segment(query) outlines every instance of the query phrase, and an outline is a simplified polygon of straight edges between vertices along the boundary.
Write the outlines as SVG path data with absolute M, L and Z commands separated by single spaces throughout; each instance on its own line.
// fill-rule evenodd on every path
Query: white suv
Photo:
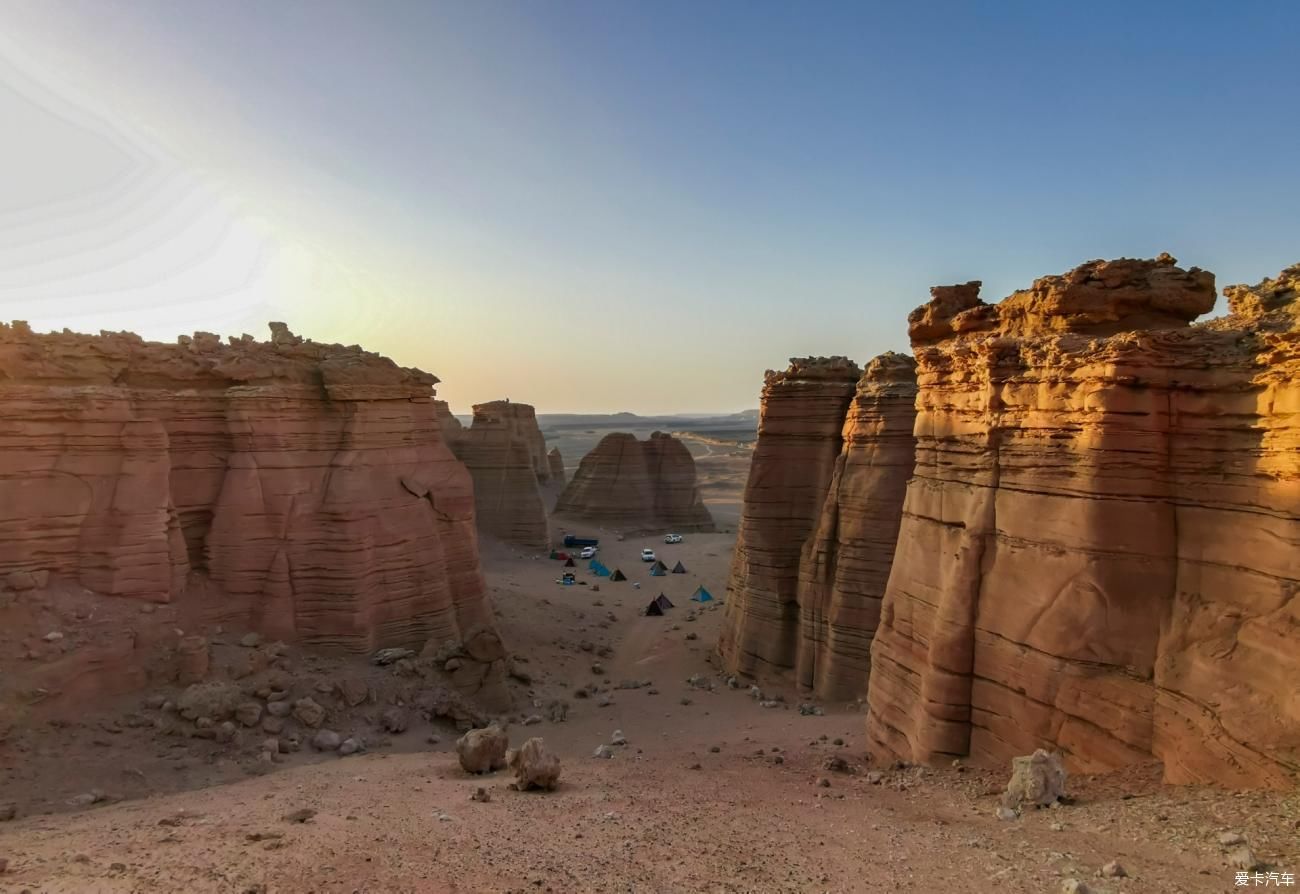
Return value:
M 596 556 L 598 548 L 593 546 L 589 546 L 582 549 L 579 555 L 580 559 L 590 559 Z
M 641 551 L 641 560 L 644 562 L 652 562 L 656 561 L 656 554 L 652 549 L 646 548 Z
M 671 533 L 665 536 L 664 541 L 665 544 L 672 544 L 681 543 L 683 539 L 681 535 Z

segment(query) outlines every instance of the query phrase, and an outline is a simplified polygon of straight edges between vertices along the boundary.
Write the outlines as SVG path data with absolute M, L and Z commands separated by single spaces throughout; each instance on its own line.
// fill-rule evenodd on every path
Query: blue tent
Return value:
M 597 576 L 606 577 L 611 573 L 609 569 L 601 563 L 597 562 L 591 569 Z
M 657 566 L 651 567 L 650 574 L 652 576 L 663 576 L 668 572 Z
M 713 597 L 703 586 L 699 586 L 691 598 L 692 601 L 703 602 L 713 601 Z

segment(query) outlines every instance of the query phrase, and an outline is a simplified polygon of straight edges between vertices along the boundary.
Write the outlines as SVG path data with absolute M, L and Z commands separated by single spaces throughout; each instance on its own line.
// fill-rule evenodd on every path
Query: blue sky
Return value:
M 905 317 L 933 284 L 982 279 L 988 301 L 1093 257 L 1175 255 L 1230 282 L 1255 281 L 1300 259 L 1299 82 L 1292 39 L 1300 23 L 1300 6 L 1281 3 L 509 3 L 157 2 L 0 5 L 0 116 L 23 124 L 0 150 L 0 226 L 13 238 L 0 251 L 0 316 L 77 329 L 129 328 L 157 338 L 195 329 L 264 334 L 263 321 L 277 317 L 316 339 L 357 343 L 437 373 L 454 408 L 506 395 L 551 411 L 709 411 L 755 406 L 763 370 L 793 355 L 843 353 L 864 361 L 885 349 L 906 350 Z

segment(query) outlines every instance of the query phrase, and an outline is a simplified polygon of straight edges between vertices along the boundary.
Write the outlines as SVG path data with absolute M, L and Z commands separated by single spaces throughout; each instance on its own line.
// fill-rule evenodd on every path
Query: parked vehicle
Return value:
M 683 540 L 682 535 L 673 533 L 671 533 L 665 536 L 664 541 L 665 544 L 674 544 L 681 543 Z
M 653 549 L 646 548 L 641 551 L 641 560 L 644 562 L 654 562 L 657 558 Z
M 598 546 L 599 542 L 598 538 L 585 538 L 574 535 L 565 535 L 563 545 L 568 547 Z
M 580 559 L 589 559 L 594 558 L 598 550 L 598 547 L 592 546 L 587 546 L 582 549 L 579 555 Z

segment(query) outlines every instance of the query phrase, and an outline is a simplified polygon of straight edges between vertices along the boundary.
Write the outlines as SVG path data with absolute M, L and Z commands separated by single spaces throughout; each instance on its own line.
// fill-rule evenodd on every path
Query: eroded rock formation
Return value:
M 698 491 L 694 460 L 685 445 L 669 434 L 654 431 L 648 440 L 640 441 L 631 433 L 613 433 L 606 436 L 585 456 L 557 502 L 556 511 L 606 526 L 634 530 L 713 531 L 713 521 Z
M 384 645 L 460 639 L 463 630 L 494 624 L 478 559 L 470 478 L 442 441 L 432 405 L 434 377 L 360 349 L 305 341 L 274 322 L 270 343 L 198 333 L 172 344 L 149 343 L 129 333 L 35 335 L 23 322 L 0 328 L 0 572 L 48 572 L 99 593 L 160 603 L 194 597 L 212 617 L 275 637 L 358 652 Z
M 562 486 L 565 482 L 565 469 L 562 455 L 558 448 L 552 448 L 547 455 L 549 469 L 552 483 L 556 483 Z
M 913 469 L 916 383 L 915 361 L 907 355 L 888 353 L 871 360 L 860 380 L 842 429 L 842 447 L 815 530 L 802 549 L 797 594 L 799 629 L 796 669 L 796 683 L 825 699 L 850 700 L 864 695 L 870 667 L 870 645 L 879 622 L 881 605 L 895 550 L 906 487 Z
M 797 665 L 801 627 L 798 597 L 800 555 L 804 544 L 816 529 L 843 445 L 842 435 L 847 412 L 856 392 L 862 370 L 844 357 L 826 358 L 793 358 L 786 372 L 767 371 L 762 394 L 758 437 L 748 479 L 729 581 L 724 623 L 718 648 L 725 664 L 732 672 L 755 676 L 786 673 Z
M 474 406 L 472 426 L 460 432 L 453 444 L 455 453 L 472 475 L 477 519 L 480 531 L 508 542 L 540 550 L 549 545 L 549 528 L 545 503 L 539 484 L 550 480 L 550 465 L 533 406 L 505 401 L 495 401 Z
M 546 483 L 551 474 L 545 439 L 539 428 L 534 407 L 528 404 L 514 403 L 508 400 L 499 400 L 473 406 L 472 428 L 506 429 L 512 439 L 522 442 L 526 447 L 530 465 L 539 482 Z
M 439 400 L 433 400 L 434 411 L 444 442 L 453 447 L 464 430 L 464 426 L 452 412 L 447 401 Z
M 991 766 L 1042 747 L 1062 752 L 1070 769 L 1096 772 L 1158 757 L 1169 781 L 1257 785 L 1288 785 L 1300 769 L 1300 341 L 1300 266 L 1255 287 L 1228 288 L 1230 316 L 1192 327 L 1187 324 L 1215 304 L 1214 276 L 1163 256 L 1153 261 L 1092 261 L 1062 276 L 1046 277 L 995 306 L 978 300 L 978 283 L 932 290 L 932 300 L 909 317 L 919 381 L 916 458 L 880 624 L 872 647 L 868 731 L 873 754 L 931 763 L 968 755 Z

